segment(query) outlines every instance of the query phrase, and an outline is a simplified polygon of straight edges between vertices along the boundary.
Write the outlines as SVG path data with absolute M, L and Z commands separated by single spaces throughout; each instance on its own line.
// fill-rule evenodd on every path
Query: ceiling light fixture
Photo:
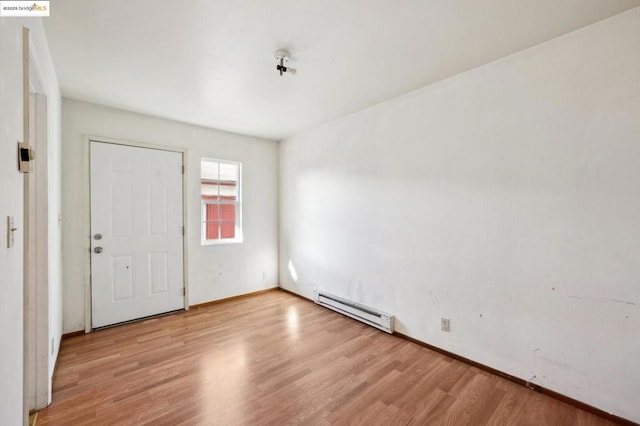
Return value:
M 277 50 L 274 55 L 277 63 L 276 69 L 279 71 L 280 76 L 283 76 L 284 73 L 288 73 L 292 75 L 296 75 L 296 69 L 287 66 L 290 59 L 290 53 L 286 50 Z

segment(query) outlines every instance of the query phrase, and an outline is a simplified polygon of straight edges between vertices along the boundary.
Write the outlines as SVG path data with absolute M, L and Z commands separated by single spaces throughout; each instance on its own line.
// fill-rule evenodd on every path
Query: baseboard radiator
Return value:
M 394 316 L 366 306 L 323 292 L 314 291 L 314 301 L 318 304 L 350 317 L 357 320 L 386 332 L 392 334 L 394 330 Z

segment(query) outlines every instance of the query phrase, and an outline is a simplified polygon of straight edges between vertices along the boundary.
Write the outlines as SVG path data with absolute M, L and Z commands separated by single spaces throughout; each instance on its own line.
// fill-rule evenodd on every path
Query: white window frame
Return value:
M 213 245 L 243 243 L 242 224 L 242 163 L 237 161 L 224 160 L 210 157 L 201 157 L 200 166 L 200 185 L 202 185 L 202 161 L 207 161 L 216 162 L 220 164 L 232 164 L 237 166 L 237 195 L 236 200 L 202 200 L 202 189 L 200 189 L 201 234 L 201 245 Z M 212 204 L 219 205 L 228 204 L 235 205 L 235 238 L 231 238 L 210 240 L 206 239 L 206 204 Z

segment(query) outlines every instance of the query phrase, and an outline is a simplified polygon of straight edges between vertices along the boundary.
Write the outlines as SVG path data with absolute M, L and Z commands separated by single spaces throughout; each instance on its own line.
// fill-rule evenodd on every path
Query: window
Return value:
M 241 213 L 241 163 L 207 158 L 201 158 L 201 215 L 202 219 L 201 234 L 201 241 L 202 245 L 225 243 L 242 242 Z

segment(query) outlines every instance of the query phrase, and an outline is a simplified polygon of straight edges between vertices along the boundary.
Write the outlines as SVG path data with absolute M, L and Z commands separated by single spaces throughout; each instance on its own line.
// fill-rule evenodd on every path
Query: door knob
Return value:
M 95 253 L 98 254 L 102 253 L 103 249 L 102 247 L 95 247 L 94 250 Z
M 94 235 L 94 239 L 97 240 L 101 240 L 102 238 L 102 234 L 97 233 L 97 234 Z

